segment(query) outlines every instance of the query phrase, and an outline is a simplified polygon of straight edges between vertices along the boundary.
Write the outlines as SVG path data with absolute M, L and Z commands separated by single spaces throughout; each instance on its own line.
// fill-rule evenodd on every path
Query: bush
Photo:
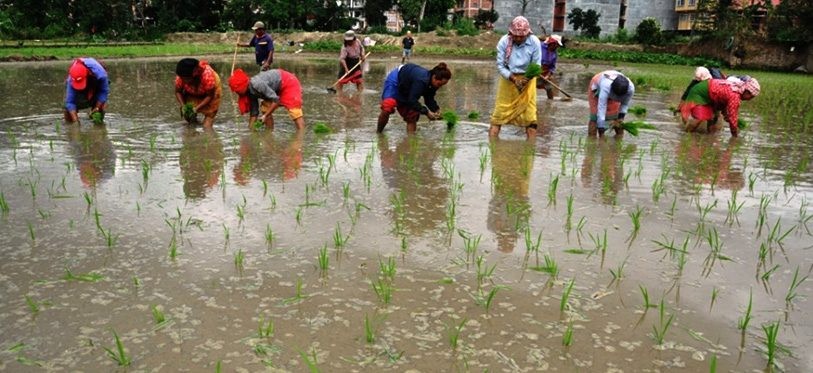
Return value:
M 371 34 L 389 34 L 389 32 L 385 25 L 377 25 L 376 26 L 372 26 L 367 29 L 366 33 Z
M 462 36 L 474 36 L 479 34 L 479 31 L 472 20 L 467 18 L 463 18 L 456 21 L 454 25 L 455 30 L 457 31 L 457 35 Z
M 627 30 L 623 28 L 621 28 L 617 30 L 616 34 L 610 37 L 611 40 L 616 43 L 622 43 L 620 44 L 629 43 L 632 39 Z
M 636 32 L 635 39 L 640 43 L 646 45 L 661 45 L 663 42 L 660 25 L 654 18 L 648 17 L 643 20 L 636 28 Z

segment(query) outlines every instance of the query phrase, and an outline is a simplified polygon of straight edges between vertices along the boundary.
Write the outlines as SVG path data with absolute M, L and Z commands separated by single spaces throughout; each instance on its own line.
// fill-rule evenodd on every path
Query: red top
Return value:
M 725 80 L 715 79 L 711 79 L 709 82 L 709 98 L 716 109 L 722 111 L 727 122 L 732 126 L 738 126 L 738 112 L 741 101 L 741 96 L 732 90 L 730 85 L 726 84 Z
M 180 77 L 176 76 L 175 83 L 175 87 L 177 91 L 184 92 L 188 94 L 200 96 L 210 93 L 216 89 L 216 73 L 206 61 L 200 61 L 198 68 L 202 69 L 199 79 L 196 85 L 186 84 Z

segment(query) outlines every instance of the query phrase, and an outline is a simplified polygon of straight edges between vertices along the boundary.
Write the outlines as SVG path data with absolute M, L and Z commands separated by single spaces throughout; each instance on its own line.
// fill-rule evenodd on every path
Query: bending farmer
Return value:
M 436 92 L 450 80 L 452 75 L 446 64 L 442 62 L 430 70 L 411 63 L 397 67 L 387 75 L 382 92 L 381 109 L 378 119 L 377 132 L 381 133 L 387 124 L 390 116 L 397 109 L 399 113 L 406 122 L 408 133 L 414 133 L 417 128 L 417 121 L 422 113 L 432 120 L 441 118 L 440 109 L 435 99 Z M 418 101 L 421 96 L 424 100 L 425 106 Z

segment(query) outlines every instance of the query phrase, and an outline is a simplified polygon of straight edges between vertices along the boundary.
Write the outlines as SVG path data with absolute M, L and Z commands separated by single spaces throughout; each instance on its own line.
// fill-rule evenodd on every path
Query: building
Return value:
M 400 12 L 394 7 L 384 13 L 386 17 L 386 27 L 388 31 L 393 32 L 399 32 L 405 27 L 405 23 Z
M 364 12 L 365 0 L 336 0 L 338 5 L 339 2 L 346 10 L 345 16 L 348 18 L 358 20 L 352 27 L 354 29 L 363 29 L 367 26 L 365 17 Z
M 454 13 L 458 16 L 468 18 L 475 18 L 480 10 L 490 10 L 493 5 L 492 0 L 457 0 L 456 4 L 454 8 Z
M 567 15 L 572 9 L 579 8 L 586 11 L 592 9 L 600 14 L 598 25 L 601 29 L 602 36 L 616 33 L 619 28 L 634 30 L 643 19 L 650 17 L 655 19 L 660 23 L 663 30 L 677 30 L 678 18 L 675 2 L 679 0 L 547 0 L 522 0 L 518 1 L 497 1 L 494 6 L 500 16 L 494 27 L 499 30 L 507 30 L 508 25 L 513 18 L 521 13 L 523 3 L 525 3 L 525 17 L 529 19 L 535 33 L 539 34 L 562 33 L 574 32 L 571 25 L 567 21 Z

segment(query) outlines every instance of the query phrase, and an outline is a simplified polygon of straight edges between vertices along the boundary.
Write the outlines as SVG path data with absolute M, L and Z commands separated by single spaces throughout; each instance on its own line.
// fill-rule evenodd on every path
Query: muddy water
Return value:
M 753 127 L 735 142 L 726 133 L 689 135 L 680 132 L 669 110 L 681 92 L 639 90 L 633 103 L 648 108 L 646 120 L 659 126 L 636 137 L 598 141 L 585 139 L 586 102 L 580 92 L 598 66 L 566 65 L 562 86 L 577 97 L 571 102 L 539 100 L 543 124 L 536 142 L 528 145 L 518 132 L 506 127 L 501 140 L 488 144 L 486 132 L 496 84 L 491 62 L 451 62 L 456 78 L 438 94 L 442 108 L 453 108 L 464 120 L 450 133 L 441 122 L 422 122 L 417 136 L 406 137 L 403 122 L 394 116 L 383 137 L 374 135 L 380 83 L 395 61 L 373 61 L 364 93 L 327 94 L 335 74 L 332 61 L 284 60 L 281 65 L 302 79 L 307 121 L 322 121 L 334 128 L 332 134 L 296 133 L 284 112 L 277 115 L 275 131 L 249 131 L 227 94 L 213 132 L 182 125 L 176 113 L 171 83 L 174 60 L 111 61 L 112 93 L 106 126 L 61 124 L 59 108 L 63 93 L 64 64 L 3 65 L 0 69 L 4 105 L 0 110 L 0 191 L 9 210 L 0 217 L 0 371 L 68 370 L 111 371 L 117 367 L 104 348 L 116 351 L 113 331 L 119 336 L 133 367 L 140 370 L 212 371 L 219 361 L 224 371 L 307 370 L 309 362 L 323 371 L 417 370 L 422 371 L 706 371 L 714 363 L 720 371 L 759 371 L 766 367 L 764 323 L 779 322 L 777 362 L 788 371 L 810 371 L 813 330 L 809 308 L 810 280 L 791 290 L 796 268 L 802 280 L 810 267 L 812 174 L 804 152 L 786 151 L 810 146 L 804 136 L 783 136 L 782 129 L 760 122 L 765 113 L 746 114 Z M 382 276 L 379 267 L 392 257 L 397 268 L 393 277 Z M 751 297 L 751 319 L 744 332 L 737 328 Z M 226 76 L 232 62 L 219 56 L 211 61 Z M 165 322 L 156 323 L 153 308 L 164 314 Z M 562 345 L 569 328 L 573 332 L 570 346 Z M 647 291 L 651 307 L 643 306 L 642 289 Z M 258 324 L 275 326 L 260 335 Z M 635 232 L 632 215 L 637 215 L 641 229 Z M 320 270 L 322 247 L 328 264 Z M 373 338 L 366 341 L 365 317 Z M 382 300 L 391 286 L 389 304 Z

